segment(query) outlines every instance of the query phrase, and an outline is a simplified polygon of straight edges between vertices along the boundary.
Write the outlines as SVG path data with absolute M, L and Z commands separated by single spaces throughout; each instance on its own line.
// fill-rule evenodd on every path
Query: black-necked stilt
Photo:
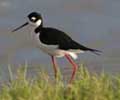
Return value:
M 28 15 L 28 17 L 29 21 L 17 28 L 12 31 L 13 32 L 14 32 L 25 26 L 29 24 L 29 23 L 35 26 L 34 33 L 32 33 L 34 38 L 35 42 L 40 49 L 46 53 L 51 56 L 54 70 L 55 72 L 55 78 L 57 74 L 57 67 L 55 57 L 61 57 L 65 56 L 72 65 L 73 66 L 73 70 L 71 78 L 69 82 L 71 83 L 75 76 L 75 72 L 76 72 L 78 66 L 77 66 L 71 58 L 71 56 L 74 60 L 75 59 L 77 58 L 77 54 L 80 53 L 87 51 L 94 52 L 92 53 L 99 54 L 101 51 L 94 49 L 89 48 L 82 45 L 73 40 L 73 39 L 63 32 L 57 29 L 48 27 L 43 27 L 43 20 L 41 14 L 40 14 L 36 12 L 33 12 Z

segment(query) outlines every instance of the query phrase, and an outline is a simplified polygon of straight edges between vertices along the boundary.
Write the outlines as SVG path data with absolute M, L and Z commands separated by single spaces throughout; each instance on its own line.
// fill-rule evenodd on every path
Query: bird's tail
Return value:
M 88 48 L 88 52 L 89 51 L 97 55 L 101 55 L 102 51 L 94 49 Z

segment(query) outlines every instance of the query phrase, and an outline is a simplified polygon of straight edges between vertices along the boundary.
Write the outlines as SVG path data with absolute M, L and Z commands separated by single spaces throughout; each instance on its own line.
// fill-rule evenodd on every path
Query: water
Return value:
M 119 11 L 120 7 L 120 1 L 118 0 L 73 0 L 42 0 L 44 1 L 36 0 L 10 0 L 1 0 L 0 3 L 0 65 L 1 75 L 3 76 L 2 79 L 4 79 L 9 76 L 4 72 L 7 72 L 7 68 L 8 64 L 14 65 L 14 70 L 16 65 L 23 64 L 26 60 L 31 66 L 31 67 L 40 65 L 45 66 L 47 66 L 45 68 L 49 70 L 53 70 L 50 64 L 50 57 L 49 57 L 39 50 L 33 47 L 31 39 L 30 38 L 29 32 L 31 31 L 30 27 L 23 28 L 23 29 L 15 33 L 10 32 L 18 26 L 22 24 L 27 20 L 26 16 L 32 11 L 36 11 L 41 12 L 44 20 L 44 26 L 48 26 L 58 28 L 64 31 L 69 35 L 73 37 L 76 41 L 89 47 L 98 49 L 104 52 L 102 54 L 101 56 L 97 56 L 88 52 L 84 54 L 80 54 L 79 59 L 75 62 L 79 63 L 83 63 L 90 69 L 98 72 L 102 70 L 104 70 L 109 73 L 111 74 L 115 74 L 119 72 L 120 70 L 120 52 L 119 54 L 120 48 L 120 44 L 119 46 L 120 41 L 119 36 L 120 38 L 120 15 Z M 60 62 L 60 66 L 65 66 L 65 58 L 64 60 L 60 59 L 59 62 Z

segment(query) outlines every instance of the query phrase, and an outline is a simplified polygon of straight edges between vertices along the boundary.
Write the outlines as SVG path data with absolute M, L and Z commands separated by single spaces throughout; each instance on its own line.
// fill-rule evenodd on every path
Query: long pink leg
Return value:
M 54 56 L 51 56 L 53 65 L 55 75 L 55 79 L 57 76 L 57 64 L 56 60 Z
M 73 70 L 71 78 L 69 82 L 70 84 L 72 82 L 75 76 L 76 71 L 78 67 L 76 63 L 73 61 L 69 55 L 65 55 L 65 56 L 72 65 L 73 66 Z

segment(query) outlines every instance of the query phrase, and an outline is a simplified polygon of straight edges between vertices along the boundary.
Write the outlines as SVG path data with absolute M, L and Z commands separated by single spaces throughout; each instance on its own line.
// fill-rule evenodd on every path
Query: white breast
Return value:
M 50 55 L 54 55 L 55 56 L 60 55 L 58 56 L 63 56 L 63 54 L 61 55 L 62 54 L 58 54 L 58 45 L 47 45 L 41 42 L 39 38 L 39 33 L 37 34 L 33 33 L 32 36 L 34 43 L 35 46 L 40 49 L 44 52 Z

